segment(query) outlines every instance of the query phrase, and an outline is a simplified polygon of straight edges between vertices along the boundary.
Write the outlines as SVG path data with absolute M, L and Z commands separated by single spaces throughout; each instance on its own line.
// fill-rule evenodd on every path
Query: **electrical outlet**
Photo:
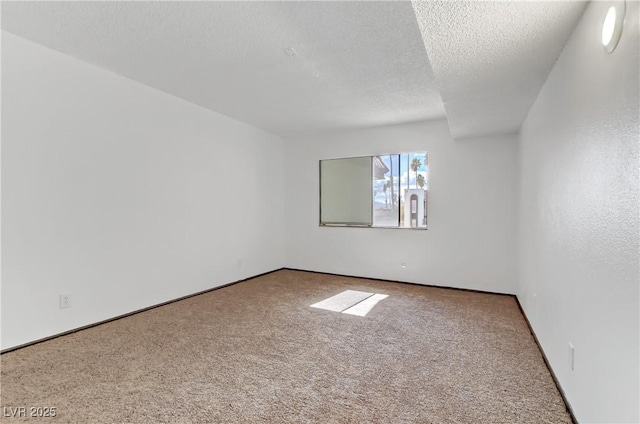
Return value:
M 59 305 L 60 309 L 66 308 L 70 308 L 72 306 L 71 301 L 71 295 L 72 294 L 69 293 L 65 294 L 60 294 L 59 303 L 60 301 Z
M 569 342 L 568 344 L 569 348 L 569 362 L 570 370 L 573 371 L 574 371 L 575 367 L 575 350 L 573 345 Z
M 242 267 L 242 259 L 237 259 L 237 267 L 240 268 Z
M 402 259 L 400 263 L 401 268 L 407 268 L 407 266 L 408 264 L 406 259 Z

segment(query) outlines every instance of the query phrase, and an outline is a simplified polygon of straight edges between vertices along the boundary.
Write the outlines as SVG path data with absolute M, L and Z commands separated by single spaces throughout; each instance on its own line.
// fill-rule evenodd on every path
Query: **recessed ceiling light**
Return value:
M 610 7 L 608 10 L 602 26 L 602 42 L 607 52 L 610 53 L 615 49 L 621 36 L 625 10 L 625 1 L 621 1 Z

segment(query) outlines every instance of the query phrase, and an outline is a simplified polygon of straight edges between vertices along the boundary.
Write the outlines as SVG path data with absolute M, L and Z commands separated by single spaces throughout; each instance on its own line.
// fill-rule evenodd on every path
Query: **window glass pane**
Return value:
M 427 224 L 426 218 L 427 214 L 427 170 L 427 152 L 415 152 L 400 155 L 401 189 L 401 203 L 400 226 L 407 228 L 426 228 Z
M 379 227 L 399 227 L 399 184 L 399 155 L 383 155 L 373 157 L 373 225 Z
M 326 224 L 372 225 L 372 178 L 372 157 L 366 157 L 326 160 L 320 161 L 320 224 Z

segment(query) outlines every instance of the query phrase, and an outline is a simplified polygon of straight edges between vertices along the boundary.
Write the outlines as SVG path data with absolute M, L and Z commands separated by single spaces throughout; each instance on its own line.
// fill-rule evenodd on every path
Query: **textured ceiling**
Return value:
M 413 4 L 433 71 L 445 108 L 452 135 L 458 138 L 498 133 L 512 133 L 517 132 L 586 6 L 586 1 L 417 1 Z
M 2 2 L 2 28 L 7 31 L 253 125 L 284 136 L 288 136 L 426 120 L 447 117 L 452 134 L 457 137 L 517 132 L 585 7 L 582 1 L 444 1 L 266 2 L 227 2 L 211 1 L 189 2 L 92 2 Z
M 253 125 L 284 136 L 407 122 L 444 117 L 444 108 L 433 80 L 433 76 L 411 2 L 152 2 L 2 2 L 2 28 L 7 31 Z M 297 55 L 284 51 L 291 46 Z

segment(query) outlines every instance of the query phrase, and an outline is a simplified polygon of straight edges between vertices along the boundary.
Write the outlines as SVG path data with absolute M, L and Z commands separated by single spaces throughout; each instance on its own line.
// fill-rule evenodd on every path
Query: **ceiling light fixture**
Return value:
M 602 43 L 609 54 L 616 48 L 622 33 L 622 29 L 625 11 L 625 1 L 619 1 L 608 9 L 602 28 Z

